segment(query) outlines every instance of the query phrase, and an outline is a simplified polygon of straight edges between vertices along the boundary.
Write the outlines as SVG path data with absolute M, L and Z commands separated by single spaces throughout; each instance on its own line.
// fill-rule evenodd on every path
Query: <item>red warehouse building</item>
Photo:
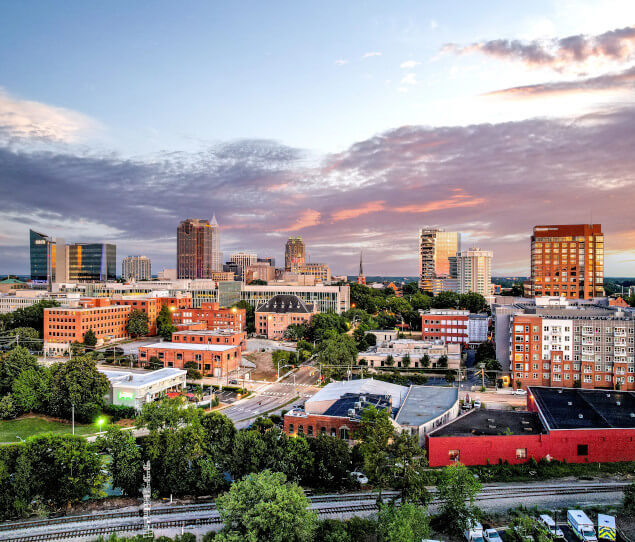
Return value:
M 227 308 L 221 308 L 218 303 L 204 302 L 199 308 L 175 309 L 172 315 L 173 325 L 188 324 L 199 322 L 205 322 L 208 330 L 230 329 L 236 331 L 244 331 L 246 326 L 246 309 L 240 309 L 235 307 Z
M 230 330 L 180 330 L 172 334 L 172 342 L 177 343 L 208 344 L 218 344 L 239 346 L 241 351 L 246 350 L 246 344 L 247 334 L 243 331 L 238 332 Z
M 176 343 L 161 342 L 139 347 L 139 361 L 144 362 L 149 361 L 151 357 L 156 357 L 163 363 L 164 367 L 171 367 L 183 369 L 188 362 L 194 362 L 197 369 L 205 375 L 222 378 L 227 377 L 230 373 L 239 369 L 241 362 L 241 353 L 240 346 L 232 345 L 204 344 Z
M 522 463 L 532 458 L 538 461 L 542 459 L 565 461 L 572 463 L 635 461 L 635 393 L 594 390 L 536 387 L 529 387 L 527 399 L 527 412 L 511 411 L 475 410 L 428 434 L 425 439 L 430 467 L 445 466 L 458 461 L 467 465 L 481 465 L 505 462 L 512 464 Z

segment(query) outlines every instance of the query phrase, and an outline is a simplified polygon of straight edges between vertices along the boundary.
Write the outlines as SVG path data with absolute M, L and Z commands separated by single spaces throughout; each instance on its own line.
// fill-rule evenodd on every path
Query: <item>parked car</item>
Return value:
M 484 542 L 483 537 L 483 529 L 482 525 L 478 522 L 474 520 L 470 520 L 468 524 L 468 529 L 464 533 L 465 537 L 468 542 Z
M 519 395 L 526 395 L 527 393 L 527 391 L 523 389 L 518 389 L 514 391 L 514 394 Z
M 502 540 L 496 529 L 486 529 L 483 533 L 483 537 L 485 541 L 486 542 L 502 542 Z
M 473 404 L 474 408 L 476 409 L 480 409 L 481 407 L 481 401 L 480 399 L 476 399 Z
M 357 482 L 361 485 L 365 485 L 368 484 L 368 479 L 366 475 L 359 471 L 355 471 L 351 472 L 351 477 Z
M 232 385 L 238 385 L 238 380 L 234 379 L 233 379 L 228 382 Z
M 548 530 L 553 537 L 558 538 L 564 538 L 563 531 L 559 528 L 557 526 L 555 522 L 551 516 L 544 514 L 539 516 L 539 520 Z

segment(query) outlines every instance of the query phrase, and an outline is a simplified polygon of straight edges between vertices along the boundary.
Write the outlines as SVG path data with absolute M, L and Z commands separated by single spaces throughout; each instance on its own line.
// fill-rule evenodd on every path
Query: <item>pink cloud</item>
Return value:
M 358 207 L 348 209 L 344 209 L 337 211 L 332 214 L 332 221 L 337 222 L 342 220 L 346 220 L 354 218 L 370 213 L 381 211 L 385 209 L 384 201 L 372 201 Z
M 295 231 L 310 227 L 320 225 L 321 212 L 312 209 L 308 209 L 304 211 L 294 223 L 287 227 L 281 228 L 275 231 L 286 232 Z

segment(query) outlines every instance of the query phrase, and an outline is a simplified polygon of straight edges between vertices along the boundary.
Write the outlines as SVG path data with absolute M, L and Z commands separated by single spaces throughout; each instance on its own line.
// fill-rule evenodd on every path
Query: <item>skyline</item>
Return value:
M 154 270 L 176 267 L 176 228 L 181 219 L 217 217 L 221 227 L 223 252 L 248 248 L 282 260 L 286 238 L 302 235 L 310 260 L 328 263 L 334 273 L 356 275 L 361 249 L 367 274 L 416 276 L 418 267 L 418 229 L 427 226 L 462 232 L 464 249 L 474 246 L 494 251 L 493 274 L 529 276 L 530 239 L 533 225 L 600 223 L 606 238 L 606 276 L 633 276 L 635 234 L 630 203 L 635 199 L 635 134 L 635 24 L 635 6 L 628 2 L 542 2 L 519 8 L 507 4 L 428 6 L 406 1 L 398 10 L 379 4 L 262 5 L 223 6 L 192 2 L 186 16 L 167 3 L 139 3 L 121 12 L 70 1 L 62 11 L 49 2 L 4 6 L 0 30 L 0 165 L 5 196 L 0 206 L 0 273 L 28 273 L 28 228 L 75 241 L 116 242 L 120 258 L 143 253 L 152 259 Z

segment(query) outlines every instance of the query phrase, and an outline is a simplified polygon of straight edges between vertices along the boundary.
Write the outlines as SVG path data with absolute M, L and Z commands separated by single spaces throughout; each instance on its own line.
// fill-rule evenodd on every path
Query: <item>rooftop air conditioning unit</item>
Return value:
M 359 401 L 354 403 L 354 408 L 357 409 L 361 409 L 361 401 L 360 403 Z
M 572 406 L 572 402 L 570 400 L 568 403 L 568 406 Z
M 351 417 L 355 416 L 356 412 L 355 409 L 348 409 L 348 416 Z
M 617 406 L 621 406 L 621 401 L 617 401 L 616 404 Z
M 578 416 L 579 419 L 583 419 L 583 414 L 580 413 Z
M 360 402 L 362 403 L 366 402 L 366 397 L 364 396 L 360 396 Z

